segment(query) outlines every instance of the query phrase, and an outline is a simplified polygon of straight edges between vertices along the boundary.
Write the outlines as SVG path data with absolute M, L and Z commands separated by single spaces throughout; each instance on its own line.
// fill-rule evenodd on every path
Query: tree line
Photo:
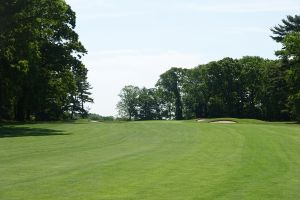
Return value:
M 76 24 L 76 15 L 69 5 L 63 0 L 11 0 L 7 1 L 0 1 L 0 120 L 55 120 L 72 118 L 76 115 L 84 116 L 88 114 L 84 106 L 85 102 L 92 102 L 90 90 L 90 85 L 87 81 L 87 69 L 82 62 L 81 59 L 87 52 L 79 40 L 78 34 L 74 31 Z
M 183 119 L 221 117 L 254 118 L 268 120 L 300 120 L 300 16 L 294 15 L 282 20 L 282 24 L 278 25 L 271 29 L 273 36 L 271 36 L 275 41 L 282 44 L 282 49 L 276 52 L 278 60 L 271 60 L 253 56 L 246 56 L 240 59 L 226 58 L 218 61 L 214 61 L 191 69 L 177 68 L 174 67 L 160 75 L 155 88 L 141 88 L 134 86 L 126 86 L 121 90 L 119 103 L 117 105 L 119 115 L 130 120 Z

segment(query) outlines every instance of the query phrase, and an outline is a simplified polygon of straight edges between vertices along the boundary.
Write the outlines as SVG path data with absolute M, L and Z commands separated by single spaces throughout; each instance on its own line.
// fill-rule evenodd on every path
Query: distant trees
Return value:
M 283 65 L 281 61 L 271 61 L 267 66 L 263 78 L 263 83 L 262 87 L 263 97 L 262 101 L 263 105 L 262 110 L 263 108 L 263 118 L 270 120 L 287 120 L 291 119 L 290 113 L 289 113 L 287 105 L 288 101 L 288 93 L 289 95 L 288 86 L 286 80 L 286 74 L 285 65 Z
M 119 112 L 119 115 L 124 118 L 128 118 L 130 120 L 134 119 L 136 117 L 138 110 L 137 112 L 138 102 L 139 88 L 134 86 L 129 85 L 124 87 L 119 95 L 120 99 L 119 103 L 117 104 L 117 108 Z
M 87 119 L 88 118 L 89 120 L 96 121 L 100 121 L 104 122 L 115 121 L 116 119 L 112 116 L 102 116 L 98 114 L 92 113 L 88 113 Z
M 163 114 L 162 111 L 162 104 L 160 104 L 160 95 L 158 94 L 158 90 L 154 88 L 146 89 L 148 88 L 140 88 L 133 86 L 129 85 L 124 87 L 119 95 L 120 99 L 119 103 L 117 104 L 117 108 L 119 112 L 119 114 L 122 118 L 126 118 L 130 120 L 134 119 L 135 120 L 151 120 L 162 119 Z
M 182 102 L 182 97 L 181 90 L 185 73 L 186 70 L 181 68 L 171 68 L 171 69 L 161 75 L 156 85 L 164 94 L 168 96 L 171 97 L 167 99 L 171 105 L 173 102 L 175 106 L 175 119 L 179 120 L 183 119 Z
M 144 87 L 144 88 L 139 89 L 138 96 L 138 101 L 137 114 L 136 119 L 145 120 L 161 119 L 162 118 L 160 114 L 161 112 L 161 108 L 159 102 L 160 102 L 159 97 L 155 88 L 152 88 L 148 89 Z
M 288 85 L 290 89 L 290 92 L 288 100 L 289 102 L 289 107 L 291 111 L 292 114 L 299 120 L 300 120 L 300 32 L 295 32 L 286 36 L 283 42 L 283 50 L 279 53 L 286 56 L 289 60 L 289 65 L 290 67 L 288 71 L 288 75 L 287 79 Z M 300 27 L 300 22 L 299 25 Z
M 225 117 L 256 118 L 270 120 L 292 120 L 296 119 L 300 120 L 300 16 L 289 16 L 283 20 L 283 25 L 279 25 L 270 30 L 275 34 L 271 37 L 276 41 L 282 43 L 283 48 L 275 53 L 280 57 L 280 60 L 269 60 L 254 56 L 246 56 L 240 59 L 226 58 L 190 69 L 172 68 L 161 75 L 156 85 L 156 88 L 149 89 L 130 86 L 136 89 L 135 98 L 131 98 L 132 110 L 134 120 L 160 119 L 187 119 L 203 117 Z M 125 98 L 121 98 L 121 102 L 126 102 Z
M 80 60 L 83 55 L 87 53 L 84 47 L 79 41 L 77 33 L 74 31 L 76 19 L 75 14 L 64 0 L 13 0 L 13 1 L 0 1 L 0 119 L 17 120 L 23 121 L 32 119 L 41 120 L 54 120 L 66 118 L 71 118 L 75 113 L 85 115 L 87 112 L 84 107 L 84 102 L 92 102 L 89 91 L 90 86 L 87 80 L 87 70 Z
M 294 15 L 296 16 L 287 16 L 287 19 L 282 20 L 283 24 L 275 27 L 271 29 L 274 34 L 275 35 L 271 37 L 276 41 L 282 43 L 282 50 L 277 51 L 276 53 L 281 59 L 283 70 L 285 74 L 285 78 L 288 91 L 288 109 L 290 113 L 296 118 L 300 121 L 300 16 Z
M 225 58 L 219 61 L 215 61 L 207 64 L 208 65 L 201 65 L 193 69 L 189 69 L 184 84 L 184 94 L 185 106 L 188 111 L 185 116 L 185 118 L 198 117 L 223 117 L 227 116 L 236 117 L 261 118 L 263 106 L 262 103 L 262 88 L 262 78 L 266 64 L 270 61 L 257 57 L 246 57 L 239 59 Z
M 225 58 L 219 61 L 216 61 L 190 69 L 172 68 L 161 75 L 156 85 L 158 87 L 149 89 L 132 86 L 127 86 L 123 88 L 120 95 L 121 99 L 118 105 L 121 116 L 137 120 L 162 119 L 187 119 L 199 117 L 224 117 L 228 116 L 235 117 L 260 118 L 268 117 L 268 113 L 272 112 L 273 108 L 268 106 L 271 100 L 269 100 L 270 96 L 266 93 L 266 87 L 271 87 L 264 82 L 264 78 L 269 77 L 273 74 L 267 70 L 272 65 L 276 63 L 259 57 L 248 57 L 240 59 Z
M 292 100 L 289 91 L 289 87 L 286 77 L 288 75 L 281 60 L 273 61 L 257 57 L 252 57 L 248 56 L 240 59 L 225 58 L 219 61 L 215 61 L 192 69 L 179 70 L 178 68 L 173 68 L 165 73 L 161 76 L 156 88 L 149 89 L 130 86 L 132 95 L 121 95 L 121 102 L 130 102 L 132 119 L 138 120 L 161 119 L 187 119 L 203 117 L 226 117 L 255 118 L 271 120 L 284 120 L 295 119 L 293 113 L 297 112 L 298 107 L 290 107 L 288 102 Z M 182 118 L 178 118 L 178 114 L 180 109 Z M 294 88 L 299 82 L 294 80 Z M 296 101 L 293 105 L 300 105 Z M 128 86 L 122 90 L 127 91 Z

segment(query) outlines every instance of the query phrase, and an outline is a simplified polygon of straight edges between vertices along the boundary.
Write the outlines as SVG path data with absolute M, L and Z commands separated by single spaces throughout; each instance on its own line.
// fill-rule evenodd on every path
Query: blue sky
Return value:
M 189 68 L 226 57 L 239 58 L 246 55 L 254 55 L 274 59 L 274 51 L 281 47 L 270 38 L 271 33 L 269 29 L 278 24 L 288 15 L 300 14 L 300 4 L 299 0 L 221 0 L 208 1 L 200 0 L 82 0 L 66 0 L 77 14 L 77 25 L 76 29 L 82 42 L 89 52 L 83 60 L 89 70 L 88 78 L 93 87 L 92 91 L 95 103 L 89 106 L 91 111 L 103 115 L 117 115 L 115 107 L 119 99 L 118 95 L 123 86 L 130 85 L 153 87 L 158 79 L 159 75 L 171 67 L 182 67 Z

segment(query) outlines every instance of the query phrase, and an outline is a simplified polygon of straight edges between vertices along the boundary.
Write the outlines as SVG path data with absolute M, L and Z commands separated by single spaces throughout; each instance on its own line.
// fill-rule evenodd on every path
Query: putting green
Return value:
M 245 120 L 235 124 L 213 124 L 205 122 L 201 123 L 194 121 L 160 121 L 117 123 L 91 123 L 87 122 L 71 123 L 53 123 L 14 125 L 7 125 L 0 127 L 0 199 L 7 200 L 85 200 L 139 200 L 150 199 L 171 200 L 221 199 L 253 200 L 264 199 L 293 200 L 300 199 L 300 125 L 268 123 L 251 120 Z

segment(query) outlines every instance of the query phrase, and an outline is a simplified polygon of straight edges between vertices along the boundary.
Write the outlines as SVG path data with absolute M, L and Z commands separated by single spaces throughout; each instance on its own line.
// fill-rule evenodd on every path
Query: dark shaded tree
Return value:
M 137 112 L 138 108 L 138 104 L 139 88 L 131 85 L 127 86 L 125 86 L 121 91 L 119 95 L 120 99 L 120 100 L 117 105 L 117 108 L 120 116 L 129 120 L 136 119 L 138 113 Z
M 280 24 L 271 29 L 274 35 L 270 37 L 273 39 L 277 42 L 283 42 L 283 41 L 288 34 L 295 32 L 300 32 L 300 15 L 296 15 L 294 16 L 288 15 L 287 18 L 282 20 L 282 24 Z
M 209 95 L 208 88 L 206 84 L 205 79 L 207 67 L 205 65 L 201 65 L 197 67 L 187 70 L 187 72 L 183 82 L 183 90 L 182 88 L 183 94 L 184 114 L 185 118 L 189 119 L 192 118 L 203 118 L 208 116 L 208 103 Z
M 138 103 L 137 118 L 140 120 L 150 120 L 161 119 L 160 114 L 160 107 L 156 89 L 154 88 L 146 89 L 148 88 L 143 87 L 143 88 L 139 90 L 138 99 L 137 98 Z
M 171 69 L 161 75 L 156 85 L 159 88 L 168 95 L 172 97 L 172 98 L 170 103 L 174 102 L 175 108 L 175 119 L 179 120 L 183 119 L 182 107 L 182 103 L 181 90 L 183 77 L 185 73 L 185 70 L 181 68 L 171 68 Z
M 80 66 L 85 68 L 80 59 L 86 52 L 85 47 L 81 44 L 75 31 L 76 17 L 70 6 L 66 4 L 64 0 L 13 0 L 13 1 L 0 1 L 0 106 L 0 118 L 21 120 L 19 121 L 27 120 L 34 118 L 38 120 L 55 120 L 67 117 L 74 110 L 70 104 L 70 96 L 78 96 L 79 87 L 76 80 L 78 76 L 74 70 Z M 82 87 L 83 93 L 89 95 L 89 87 Z M 86 79 L 86 75 L 82 74 L 81 77 Z
M 277 26 L 272 29 L 274 36 L 271 37 L 276 41 L 282 43 L 282 50 L 277 51 L 276 53 L 281 59 L 282 64 L 284 67 L 284 72 L 286 75 L 286 84 L 289 90 L 288 99 L 288 106 L 290 114 L 295 118 L 300 119 L 300 49 L 300 18 L 299 14 L 294 16 L 287 16 L 287 19 L 282 20 L 283 24 Z

